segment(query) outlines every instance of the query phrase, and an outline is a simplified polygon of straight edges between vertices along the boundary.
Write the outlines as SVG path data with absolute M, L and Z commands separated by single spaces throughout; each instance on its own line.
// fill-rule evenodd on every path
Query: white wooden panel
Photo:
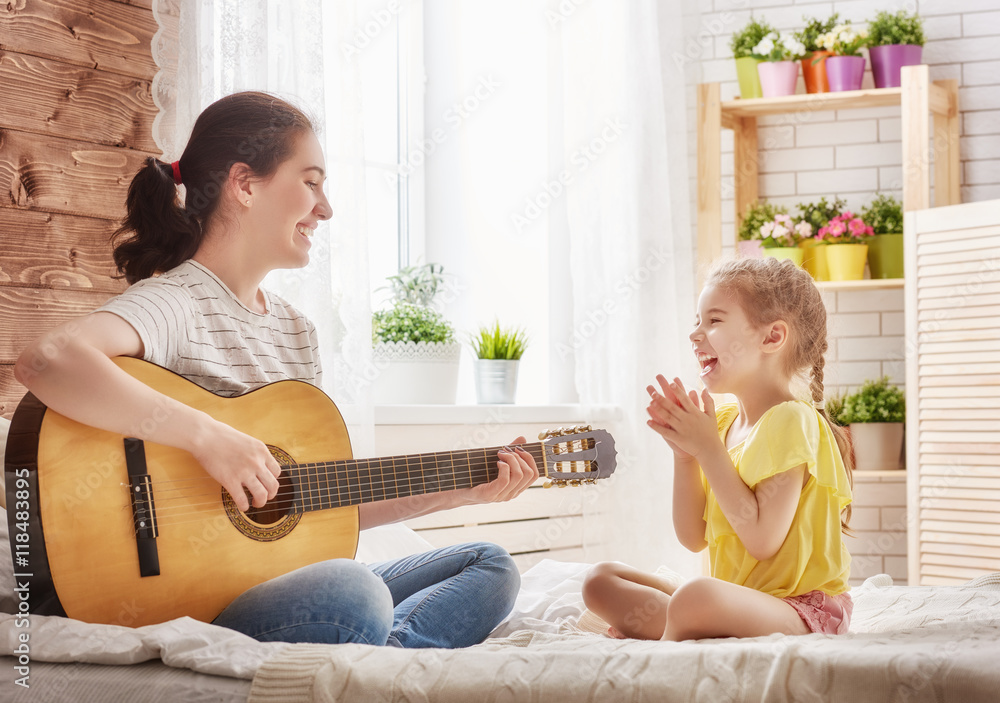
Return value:
M 532 487 L 516 498 L 508 502 L 466 506 L 438 512 L 408 520 L 406 524 L 413 529 L 449 527 L 545 517 L 581 514 L 585 505 L 589 506 L 596 503 L 597 497 L 591 487 L 567 488 L 563 489 L 555 488 L 545 489 L 540 486 Z
M 913 521 L 909 536 L 909 584 L 920 585 L 961 583 L 991 570 L 1000 572 L 1000 303 L 1000 200 L 905 213 L 904 220 L 904 249 L 908 274 L 905 286 L 905 333 L 912 346 L 907 361 L 907 476 L 909 514 Z
M 563 562 L 586 562 L 584 550 L 580 548 L 571 548 L 569 549 L 561 549 L 543 552 L 531 552 L 513 555 L 514 560 L 519 572 L 523 573 L 544 559 L 550 559 Z

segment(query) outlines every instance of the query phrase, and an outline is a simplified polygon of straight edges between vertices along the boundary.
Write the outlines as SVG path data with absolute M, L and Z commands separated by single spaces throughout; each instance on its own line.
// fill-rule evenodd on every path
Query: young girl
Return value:
M 674 453 L 673 523 L 680 543 L 694 552 L 709 548 L 711 577 L 695 578 L 678 587 L 667 580 L 615 563 L 597 564 L 584 583 L 586 605 L 609 623 L 611 636 L 671 640 L 772 634 L 845 633 L 853 607 L 848 591 L 850 557 L 841 536 L 850 516 L 851 466 L 845 438 L 825 413 L 823 383 L 824 355 L 827 348 L 825 307 L 809 274 L 789 262 L 765 258 L 726 262 L 713 269 L 699 299 L 695 328 L 690 337 L 705 388 L 701 395 L 685 389 L 680 380 L 657 377 L 659 389 L 649 385 L 648 425 L 664 438 Z M 795 398 L 792 381 L 803 371 L 809 379 L 811 402 Z M 709 392 L 734 394 L 737 402 L 716 407 Z
M 323 191 L 324 157 L 310 122 L 298 109 L 270 95 L 249 92 L 230 95 L 209 106 L 198 118 L 182 157 L 172 165 L 149 158 L 129 186 L 126 218 L 116 236 L 115 262 L 132 287 L 91 314 L 66 324 L 33 343 L 18 359 L 15 377 L 51 409 L 85 424 L 125 435 L 135 434 L 136 417 L 165 417 L 139 438 L 189 451 L 245 511 L 249 506 L 244 488 L 258 508 L 277 494 L 279 467 L 264 443 L 151 389 L 118 368 L 110 359 L 117 356 L 139 357 L 172 370 L 218 395 L 235 396 L 276 380 L 296 379 L 319 385 L 321 376 L 314 325 L 286 302 L 260 288 L 261 280 L 273 269 L 305 266 L 317 224 L 331 217 L 331 207 Z M 475 542 L 368 567 L 347 558 L 318 563 L 253 587 L 220 612 L 215 622 L 262 640 L 363 643 L 412 647 L 462 647 L 479 642 L 510 612 L 520 579 L 511 557 L 496 545 Z M 358 518 L 362 529 L 464 504 L 509 500 L 524 490 L 538 475 L 533 459 L 521 449 L 499 453 L 497 480 L 471 488 L 360 505 Z M 177 184 L 186 185 L 185 203 L 179 202 Z

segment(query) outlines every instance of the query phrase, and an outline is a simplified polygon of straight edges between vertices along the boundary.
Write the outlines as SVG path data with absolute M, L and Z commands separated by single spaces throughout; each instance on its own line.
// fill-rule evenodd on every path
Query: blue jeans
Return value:
M 248 635 L 260 641 L 306 642 L 335 644 L 348 642 L 416 648 L 427 647 L 456 648 L 480 643 L 511 611 L 521 580 L 512 558 L 502 547 L 489 543 L 466 543 L 368 566 L 350 559 L 337 559 L 313 564 L 255 586 L 236 598 L 213 622 Z

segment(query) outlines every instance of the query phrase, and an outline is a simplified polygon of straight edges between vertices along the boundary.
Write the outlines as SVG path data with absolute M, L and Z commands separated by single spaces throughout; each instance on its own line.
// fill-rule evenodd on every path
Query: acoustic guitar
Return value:
M 261 509 L 239 510 L 228 493 L 186 451 L 88 427 L 50 410 L 30 393 L 20 402 L 12 420 L 5 457 L 8 516 L 13 561 L 21 614 L 62 615 L 89 622 L 140 626 L 186 616 L 210 622 L 237 596 L 252 586 L 313 562 L 355 555 L 359 529 L 358 504 L 387 499 L 428 494 L 487 483 L 495 477 L 498 447 L 354 460 L 346 426 L 334 402 L 318 388 L 300 381 L 279 381 L 237 397 L 220 397 L 161 367 L 137 359 L 117 358 L 115 364 L 151 387 L 265 442 L 282 468 L 278 495 Z M 525 444 L 544 476 L 555 482 L 576 484 L 610 476 L 616 465 L 614 441 L 606 431 L 577 428 L 569 434 L 544 433 L 540 442 Z M 167 415 L 165 410 L 136 420 L 136 434 L 144 435 Z

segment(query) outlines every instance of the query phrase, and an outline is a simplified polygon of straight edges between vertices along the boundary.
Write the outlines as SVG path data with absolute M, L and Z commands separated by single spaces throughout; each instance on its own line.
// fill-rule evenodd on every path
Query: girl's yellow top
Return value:
M 702 479 L 706 494 L 705 522 L 712 576 L 781 598 L 801 595 L 816 589 L 832 596 L 847 591 L 851 557 L 842 539 L 840 513 L 852 500 L 850 483 L 835 437 L 824 419 L 810 404 L 803 401 L 787 401 L 769 409 L 754 426 L 743 442 L 728 451 L 744 483 L 752 489 L 763 480 L 804 464 L 809 474 L 787 536 L 777 553 L 766 561 L 758 561 L 749 554 L 724 514 L 703 474 Z M 738 406 L 734 403 L 717 407 L 718 430 L 724 442 L 729 427 L 738 415 Z

